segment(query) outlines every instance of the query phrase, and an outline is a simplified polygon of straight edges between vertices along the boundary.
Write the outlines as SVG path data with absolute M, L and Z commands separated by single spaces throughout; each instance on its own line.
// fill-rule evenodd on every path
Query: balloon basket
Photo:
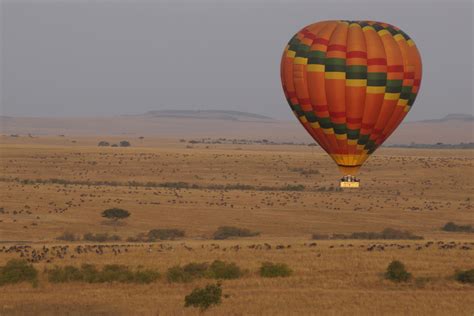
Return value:
M 360 184 L 360 180 L 354 176 L 348 175 L 349 176 L 344 176 L 340 181 L 340 188 L 359 188 Z

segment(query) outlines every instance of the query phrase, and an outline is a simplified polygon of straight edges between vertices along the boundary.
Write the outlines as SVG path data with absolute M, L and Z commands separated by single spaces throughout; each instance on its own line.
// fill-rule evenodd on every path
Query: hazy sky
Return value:
M 290 119 L 292 115 L 282 93 L 279 75 L 279 66 L 282 50 L 292 35 L 305 25 L 321 20 L 332 19 L 369 19 L 387 22 L 400 27 L 414 39 L 422 55 L 424 70 L 421 92 L 407 120 L 438 118 L 449 113 L 473 113 L 473 0 L 430 1 L 426 0 L 318 1 L 223 0 L 115 1 L 87 1 L 1 0 L 1 114 L 15 116 L 82 116 L 136 114 L 158 109 L 229 109 L 259 113 L 282 119 Z

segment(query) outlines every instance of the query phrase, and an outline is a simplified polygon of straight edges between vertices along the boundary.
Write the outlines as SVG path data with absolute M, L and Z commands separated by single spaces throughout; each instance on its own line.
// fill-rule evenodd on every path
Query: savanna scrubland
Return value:
M 2 136 L 0 140 L 0 267 L 12 259 L 25 259 L 38 270 L 38 279 L 34 286 L 27 282 L 3 285 L 0 289 L 0 314 L 68 314 L 161 315 L 199 314 L 199 309 L 184 307 L 184 297 L 196 288 L 216 281 L 205 277 L 182 282 L 170 282 L 166 273 L 172 266 L 220 260 L 237 264 L 243 270 L 239 278 L 222 281 L 223 303 L 207 310 L 208 314 L 244 315 L 251 314 L 315 314 L 472 315 L 474 311 L 474 286 L 454 280 L 455 271 L 474 268 L 474 233 L 467 231 L 446 231 L 441 228 L 448 222 L 464 225 L 473 225 L 473 150 L 441 150 L 382 148 L 371 157 L 361 171 L 361 189 L 338 190 L 338 169 L 324 152 L 313 146 L 228 143 L 194 143 L 187 140 L 130 137 Z M 112 264 L 124 265 L 133 269 L 152 269 L 160 272 L 160 278 L 144 284 L 115 282 L 93 283 L 81 281 L 55 283 L 48 280 L 48 270 L 69 265 L 79 267 L 84 263 L 102 267 Z M 351 239 L 352 234 L 380 232 L 387 228 L 409 232 L 424 239 Z M 385 269 L 394 260 L 401 260 L 413 277 L 408 282 L 393 282 L 384 278 Z M 293 271 L 288 277 L 266 278 L 260 276 L 259 269 L 263 262 L 285 263 Z M 214 240 L 215 231 L 224 225 L 247 229 L 252 236 Z M 152 229 L 170 229 L 182 232 L 172 240 L 146 239 Z M 120 208 L 131 212 L 128 218 L 114 221 L 100 216 L 108 208 Z M 87 233 L 119 237 L 105 242 L 83 239 Z M 101 140 L 117 145 L 121 140 L 130 141 L 131 147 L 97 147 Z

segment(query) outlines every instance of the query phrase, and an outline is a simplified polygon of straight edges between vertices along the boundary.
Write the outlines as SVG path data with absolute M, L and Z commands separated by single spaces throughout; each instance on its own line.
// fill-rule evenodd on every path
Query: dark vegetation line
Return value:
M 446 144 L 439 142 L 435 144 L 418 144 L 414 143 L 408 144 L 401 144 L 387 145 L 383 147 L 396 148 L 405 148 L 426 149 L 474 149 L 474 144 L 473 142 L 465 143 L 462 142 L 458 144 Z
M 206 185 L 183 182 L 144 182 L 130 181 L 126 182 L 114 181 L 100 181 L 78 180 L 72 180 L 52 178 L 48 179 L 30 179 L 10 178 L 0 177 L 0 181 L 5 182 L 16 182 L 27 185 L 28 184 L 49 184 L 72 185 L 99 186 L 124 186 L 135 187 L 158 188 L 183 189 L 198 189 L 221 190 L 243 190 L 266 191 L 307 191 L 304 185 L 300 184 L 294 185 L 290 184 L 278 187 L 264 186 L 256 186 L 238 183 L 234 184 L 210 184 Z
M 380 232 L 356 232 L 349 234 L 333 234 L 331 235 L 315 233 L 312 235 L 312 239 L 317 240 L 374 240 L 421 240 L 425 237 L 416 235 L 408 231 L 401 230 L 390 228 L 386 228 Z

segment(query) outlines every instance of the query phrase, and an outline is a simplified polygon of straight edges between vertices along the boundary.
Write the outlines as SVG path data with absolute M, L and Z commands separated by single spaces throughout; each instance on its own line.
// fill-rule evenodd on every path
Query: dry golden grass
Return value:
M 115 243 L 122 253 L 114 255 L 111 246 L 104 248 L 104 254 L 76 254 L 73 249 L 82 242 L 71 243 L 63 258 L 52 256 L 49 263 L 42 259 L 34 265 L 40 270 L 57 265 L 91 263 L 99 265 L 114 263 L 155 268 L 164 274 L 168 267 L 193 261 L 211 261 L 217 259 L 235 262 L 249 271 L 245 278 L 223 282 L 224 293 L 231 295 L 206 313 L 232 315 L 265 314 L 429 315 L 472 315 L 474 311 L 474 287 L 457 283 L 451 278 L 455 270 L 474 268 L 473 234 L 444 232 L 439 228 L 449 221 L 472 225 L 473 213 L 471 201 L 474 192 L 473 169 L 473 151 L 380 149 L 368 162 L 361 172 L 362 189 L 339 192 L 327 190 L 338 185 L 337 169 L 322 151 L 313 147 L 295 146 L 221 145 L 189 145 L 174 140 L 130 139 L 132 148 L 97 148 L 96 143 L 103 139 L 116 142 L 122 139 L 112 137 L 66 138 L 62 137 L 18 138 L 2 137 L 0 163 L 0 239 L 7 248 L 21 241 L 39 250 L 44 246 L 67 245 L 54 239 L 66 230 L 78 234 L 104 232 L 120 235 L 123 239 L 156 228 L 178 228 L 186 231 L 186 239 L 150 244 Z M 72 314 L 140 314 L 145 315 L 198 314 L 198 310 L 184 309 L 184 296 L 197 286 L 212 281 L 200 280 L 187 284 L 169 284 L 163 279 L 149 285 L 97 284 L 72 283 L 50 284 L 42 273 L 38 289 L 26 284 L 1 287 L 0 314 Z M 421 241 L 316 241 L 317 246 L 309 246 L 312 233 L 348 233 L 360 231 L 379 231 L 386 227 L 405 229 L 426 238 Z M 217 242 L 208 240 L 217 226 L 232 225 L 262 232 L 258 237 Z M 383 279 L 382 274 L 392 259 L 401 259 L 418 280 L 403 284 L 394 284 Z M 282 279 L 263 279 L 257 275 L 258 266 L 266 260 L 287 263 L 294 271 L 294 276 Z M 277 188 L 300 184 L 306 186 L 304 191 L 219 190 L 202 188 L 214 184 L 237 184 Z M 99 212 L 110 207 L 120 207 L 131 211 L 131 217 L 118 227 L 106 225 Z M 143 186 L 148 182 L 180 182 L 199 185 L 201 189 L 178 189 Z M 68 185 L 40 182 L 25 184 L 21 180 L 54 179 L 68 180 Z M 21 252 L 0 252 L 0 266 Z M 252 249 L 247 246 L 270 244 L 272 249 Z M 384 250 L 366 250 L 372 244 L 385 245 Z M 453 249 L 444 249 L 440 246 L 453 241 Z M 123 185 L 134 180 L 141 186 Z M 318 172 L 302 176 L 301 170 Z M 108 181 L 109 185 L 96 185 L 96 181 Z M 284 245 L 286 249 L 276 249 L 276 245 Z M 394 245 L 411 245 L 403 248 Z

